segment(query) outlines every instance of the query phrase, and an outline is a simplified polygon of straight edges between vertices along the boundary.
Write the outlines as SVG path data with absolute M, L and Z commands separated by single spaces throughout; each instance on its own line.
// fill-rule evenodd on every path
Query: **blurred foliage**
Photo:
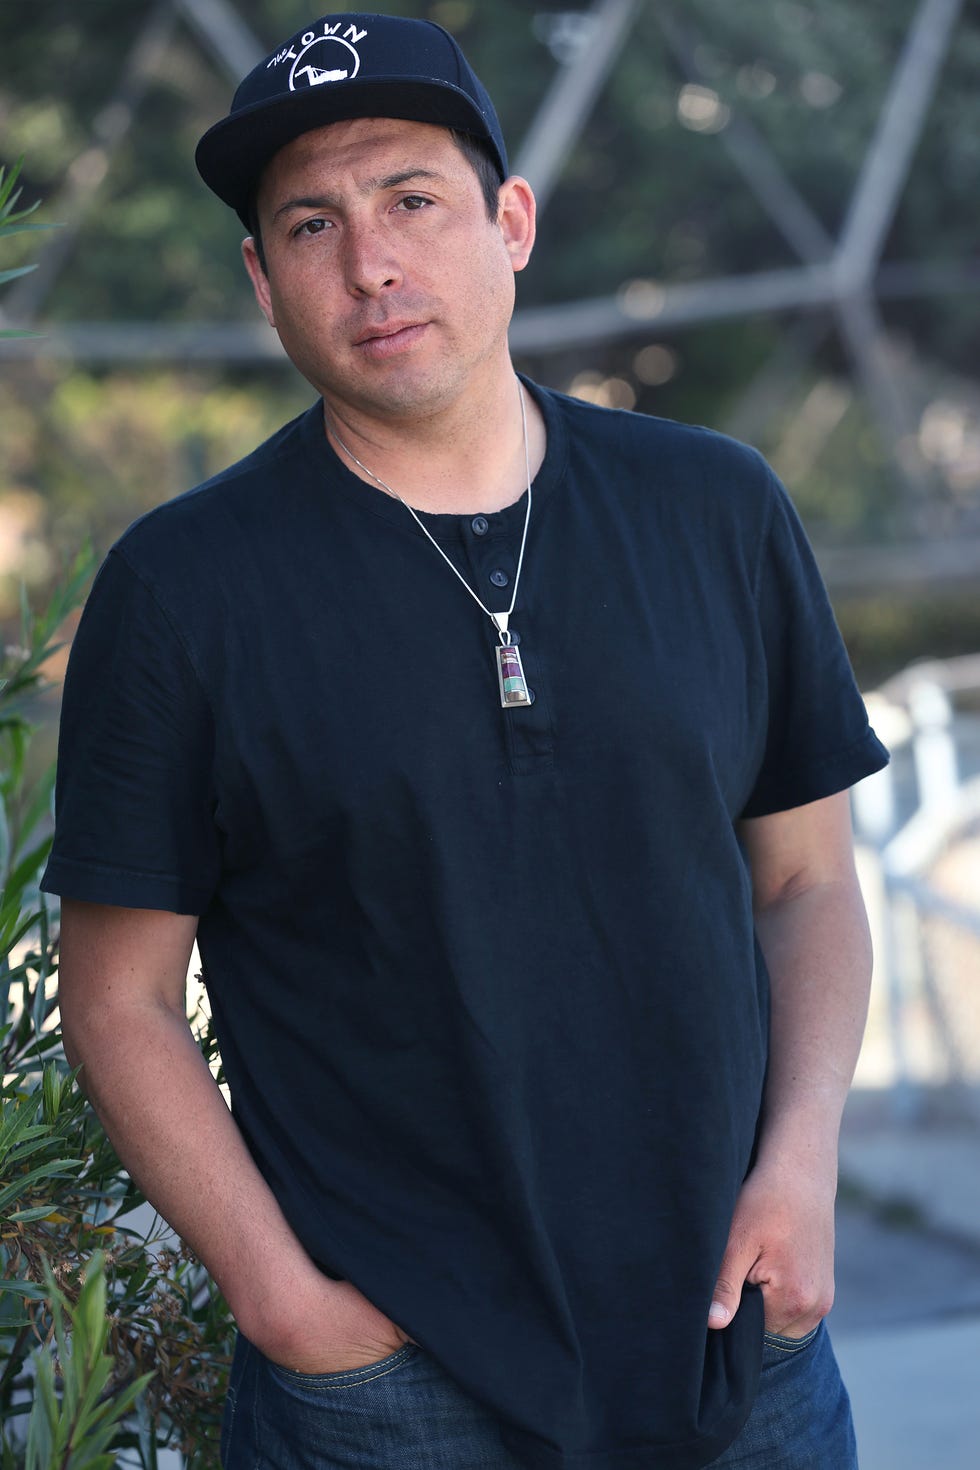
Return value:
M 223 380 L 206 372 L 156 367 L 99 374 L 48 361 L 13 378 L 0 376 L 0 436 L 5 441 L 6 498 L 0 505 L 0 577 L 6 571 L 8 605 L 19 575 L 46 580 L 52 563 L 88 537 L 104 550 L 127 524 L 154 505 L 229 465 L 305 406 L 313 395 L 306 384 L 280 373 L 267 377 L 239 375 Z M 18 516 L 20 543 L 9 562 L 4 562 L 4 521 L 9 526 Z
M 19 158 L 11 167 L 0 166 L 0 239 L 5 243 L 15 235 L 30 233 L 50 228 L 50 225 L 31 221 L 30 217 L 38 207 L 39 202 L 18 209 L 22 191 L 17 185 L 24 161 Z M 0 286 L 23 277 L 36 268 L 32 262 L 14 267 L 0 270 Z M 22 333 L 10 329 L 0 332 L 1 337 L 21 336 Z
M 705 323 L 661 335 L 655 328 L 606 345 L 530 356 L 519 365 L 552 386 L 649 412 L 728 429 L 755 442 L 784 475 L 818 544 L 885 544 L 915 535 L 980 536 L 980 393 L 976 381 L 980 302 L 974 198 L 980 153 L 980 11 L 965 6 L 886 246 L 885 266 L 931 265 L 944 289 L 885 293 L 880 306 L 911 431 L 906 445 L 890 444 L 870 410 L 830 313 L 820 311 Z M 642 0 L 632 32 L 543 214 L 535 258 L 518 283 L 521 307 L 614 295 L 633 281 L 687 282 L 794 265 L 797 259 L 736 168 L 727 146 L 734 121 L 750 125 L 831 237 L 839 232 L 917 3 L 874 0 Z M 176 0 L 39 0 L 31 7 L 0 6 L 0 164 L 26 152 L 25 198 L 48 198 L 47 216 L 81 224 L 41 314 L 46 321 L 254 321 L 257 314 L 239 258 L 241 226 L 203 187 L 192 164 L 196 139 L 226 109 L 235 81 L 195 32 Z M 31 363 L 0 363 L 0 438 L 12 447 L 0 499 L 0 616 L 18 575 L 42 585 L 59 557 L 89 531 L 101 551 L 136 514 L 249 451 L 267 432 L 308 403 L 311 391 L 285 365 L 78 366 L 38 357 Z M 589 11 L 587 0 L 387 0 L 381 9 L 438 20 L 456 33 L 497 103 L 512 159 Z M 235 0 L 236 10 L 262 46 L 270 48 L 319 12 L 308 0 Z M 133 101 L 125 69 L 149 24 L 167 25 L 168 37 L 111 157 L 99 152 Z M 929 492 L 928 517 L 918 516 L 896 474 L 895 455 L 913 454 Z M 663 22 L 683 30 L 694 69 L 677 59 Z M 4 264 L 17 268 L 30 242 L 14 239 Z M 912 638 L 901 656 L 931 651 Z
M 973 586 L 945 586 L 939 582 L 904 599 L 880 594 L 838 596 L 835 600 L 835 613 L 850 655 L 866 689 L 881 683 L 909 662 L 909 649 L 916 650 L 915 658 L 950 658 L 980 649 L 980 601 Z M 956 709 L 978 708 L 977 692 L 957 692 Z
M 121 1462 L 155 1470 L 158 1446 L 181 1445 L 193 1470 L 216 1467 L 220 1406 L 230 1358 L 232 1324 L 227 1310 L 199 1263 L 159 1228 L 146 1233 L 131 1214 L 143 1199 L 124 1171 L 64 1058 L 57 1011 L 58 909 L 38 888 L 49 847 L 53 768 L 30 775 L 31 722 L 62 628 L 82 598 L 91 573 L 91 555 L 81 556 L 40 617 L 24 601 L 18 643 L 5 651 L 0 689 L 0 1299 L 0 1460 L 5 1470 L 99 1470 Z M 206 1015 L 191 1017 L 204 1052 L 213 1063 L 216 1048 Z

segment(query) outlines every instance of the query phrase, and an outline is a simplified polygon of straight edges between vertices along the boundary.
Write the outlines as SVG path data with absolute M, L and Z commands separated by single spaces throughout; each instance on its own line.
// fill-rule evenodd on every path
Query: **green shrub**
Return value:
M 37 887 L 50 846 L 53 769 L 31 774 L 31 711 L 44 687 L 43 667 L 55 650 L 55 633 L 79 602 L 90 573 L 90 559 L 82 556 L 41 618 L 23 608 L 20 647 L 7 648 L 0 702 L 0 1045 L 3 1079 L 0 1114 L 0 1459 L 3 1470 L 90 1470 L 120 1461 L 152 1468 L 162 1445 L 180 1445 L 192 1467 L 216 1466 L 221 1403 L 232 1343 L 231 1317 L 200 1264 L 167 1236 L 159 1222 L 147 1234 L 126 1218 L 142 1201 L 76 1084 L 62 1050 L 57 1011 L 58 928 L 56 906 Z M 191 1018 L 207 1056 L 216 1052 L 206 1015 Z
M 58 630 L 78 607 L 91 572 L 91 555 L 82 554 L 40 618 L 34 616 L 22 593 L 20 639 L 4 651 L 0 688 L 0 1256 L 0 1470 L 99 1470 L 122 1462 L 152 1470 L 160 1446 L 179 1445 L 193 1470 L 218 1465 L 217 1435 L 232 1338 L 231 1317 L 200 1264 L 169 1237 L 159 1221 L 146 1233 L 129 1217 L 142 1202 L 81 1092 L 64 1056 L 58 1024 L 57 980 L 58 946 L 57 905 L 40 893 L 39 879 L 51 845 L 53 765 L 37 772 L 32 764 L 32 716 L 46 687 L 45 666 L 56 651 Z M 0 172 L 0 237 L 45 227 L 27 221 L 36 206 L 18 210 L 17 166 Z M 216 1050 L 207 1016 L 192 1016 L 205 1055 L 215 1061 Z M 0 286 L 32 267 L 0 271 Z

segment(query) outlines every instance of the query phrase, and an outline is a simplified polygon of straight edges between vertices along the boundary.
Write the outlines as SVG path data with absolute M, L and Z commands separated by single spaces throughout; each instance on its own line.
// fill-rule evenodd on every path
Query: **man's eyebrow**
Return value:
M 420 167 L 412 167 L 371 182 L 367 189 L 386 189 L 396 187 L 404 183 L 419 179 L 430 180 L 440 180 L 443 176 L 436 171 Z
M 328 196 L 303 196 L 286 200 L 275 212 L 273 218 L 276 219 L 281 215 L 291 210 L 301 208 L 312 208 L 317 209 L 330 207 L 336 202 Z
M 413 166 L 382 177 L 366 180 L 359 192 L 367 194 L 397 187 L 402 184 L 418 180 L 440 180 L 444 177 L 439 172 L 419 166 Z M 302 208 L 330 208 L 339 206 L 339 200 L 334 196 L 327 194 L 312 196 L 301 196 L 289 199 L 277 208 L 274 214 L 274 219 L 291 210 Z

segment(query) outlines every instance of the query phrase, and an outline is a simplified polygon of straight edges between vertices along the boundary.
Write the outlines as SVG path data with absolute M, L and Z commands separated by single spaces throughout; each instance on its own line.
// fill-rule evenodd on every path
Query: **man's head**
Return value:
M 250 231 L 242 251 L 259 306 L 293 362 L 337 414 L 425 416 L 468 394 L 475 402 L 512 373 L 506 337 L 514 300 L 514 274 L 526 266 L 534 241 L 534 200 L 526 181 L 508 176 L 504 143 L 491 101 L 450 35 L 432 23 L 361 14 L 327 17 L 307 27 L 251 72 L 236 92 L 229 115 L 202 138 L 195 157 L 204 181 L 237 212 Z
M 255 224 L 254 199 L 264 169 L 277 152 L 301 134 L 336 121 L 364 117 L 388 117 L 441 125 L 451 130 L 470 156 L 469 138 L 474 140 L 472 162 L 481 157 L 499 170 L 498 184 L 508 173 L 505 145 L 493 104 L 453 38 L 439 26 L 427 21 L 359 13 L 326 16 L 299 32 L 253 70 L 238 87 L 228 116 L 203 135 L 195 155 L 198 168 L 207 185 L 236 211 L 250 231 Z M 476 168 L 486 197 L 489 172 L 485 166 Z
M 490 219 L 477 174 L 445 126 L 406 120 L 371 117 L 337 121 L 301 133 L 277 151 L 263 172 L 255 200 L 267 261 L 259 262 L 255 236 L 243 241 L 243 255 L 261 311 L 278 333 L 288 356 L 337 413 L 342 402 L 372 413 L 427 413 L 473 389 L 478 400 L 489 381 L 511 374 L 506 337 L 514 302 L 514 274 L 525 267 L 534 241 L 534 200 L 525 181 L 511 176 L 500 187 L 495 217 Z

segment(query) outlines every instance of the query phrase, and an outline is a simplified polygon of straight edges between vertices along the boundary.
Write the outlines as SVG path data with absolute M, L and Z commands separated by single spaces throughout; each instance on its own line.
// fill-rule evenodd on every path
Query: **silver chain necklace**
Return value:
M 487 607 L 450 558 L 439 545 L 412 506 L 396 491 L 359 460 L 341 439 L 332 425 L 328 425 L 330 434 L 350 460 L 387 493 L 404 505 L 426 537 L 465 589 L 495 626 L 500 642 L 495 651 L 500 698 L 503 709 L 530 705 L 533 697 L 528 688 L 518 648 L 513 642 L 508 624 L 516 603 L 524 556 L 531 511 L 532 495 L 524 388 L 519 380 L 517 384 L 520 404 L 527 489 L 527 505 L 511 601 L 508 610 L 494 613 Z

